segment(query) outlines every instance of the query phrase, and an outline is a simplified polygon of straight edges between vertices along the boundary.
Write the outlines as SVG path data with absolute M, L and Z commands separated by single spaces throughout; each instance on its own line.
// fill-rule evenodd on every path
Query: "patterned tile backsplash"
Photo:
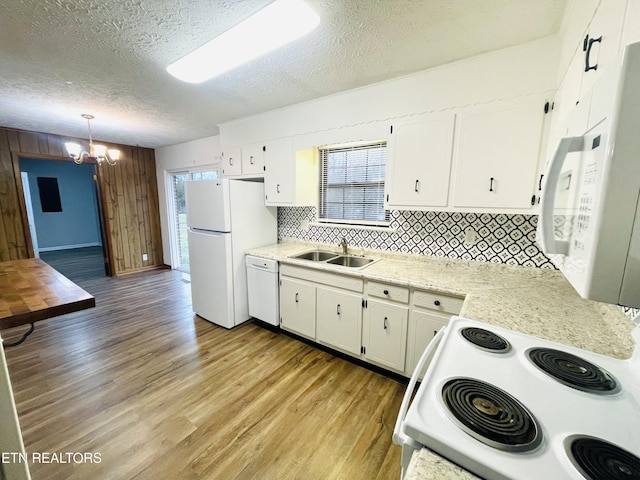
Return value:
M 329 227 L 313 225 L 304 227 L 316 221 L 316 207 L 278 207 L 278 237 L 338 244 L 344 236 L 350 246 L 444 257 L 544 268 L 555 268 L 548 258 L 544 255 L 535 242 L 537 215 L 478 214 L 474 213 L 405 211 L 391 211 L 391 227 L 396 230 L 393 234 L 388 232 Z M 476 237 L 473 242 L 465 242 L 468 229 L 472 229 Z

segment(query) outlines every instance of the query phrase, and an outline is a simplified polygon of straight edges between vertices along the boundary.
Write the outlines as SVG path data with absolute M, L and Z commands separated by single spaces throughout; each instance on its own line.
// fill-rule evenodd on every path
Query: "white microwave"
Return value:
M 640 301 L 640 42 L 626 47 L 622 55 L 615 60 L 595 83 L 591 91 L 580 102 L 568 118 L 565 135 L 561 140 L 547 169 L 542 195 L 537 239 L 544 252 L 564 275 L 582 297 L 602 302 L 638 308 Z

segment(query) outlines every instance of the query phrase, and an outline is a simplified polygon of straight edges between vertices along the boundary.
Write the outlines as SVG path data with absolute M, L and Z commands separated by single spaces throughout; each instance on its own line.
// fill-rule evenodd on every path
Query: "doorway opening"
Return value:
M 104 222 L 99 198 L 96 165 L 90 163 L 76 164 L 70 161 L 39 157 L 35 158 L 21 156 L 18 161 L 31 240 L 34 256 L 39 257 L 73 281 L 78 281 L 102 277 L 109 275 L 107 249 Z
M 186 215 L 186 207 L 184 191 L 184 181 L 197 180 L 218 179 L 218 169 L 210 167 L 205 169 L 167 172 L 166 180 L 168 208 L 168 214 L 170 238 L 171 258 L 171 262 L 172 268 L 188 273 L 190 272 L 189 264 L 188 245 L 188 234 Z

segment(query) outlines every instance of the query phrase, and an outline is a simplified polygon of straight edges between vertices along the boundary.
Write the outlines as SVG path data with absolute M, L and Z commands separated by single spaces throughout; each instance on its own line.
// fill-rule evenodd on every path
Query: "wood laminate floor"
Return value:
M 26 342 L 6 352 L 27 454 L 73 452 L 100 454 L 100 463 L 30 463 L 32 479 L 217 479 L 308 479 L 399 479 L 401 450 L 390 441 L 405 385 L 338 358 L 299 341 L 249 323 L 229 331 L 192 316 L 188 275 L 176 271 L 158 270 L 118 278 L 102 277 L 77 282 L 96 297 L 96 308 L 36 323 L 36 330 Z
M 105 277 L 105 268 L 104 264 L 103 251 L 101 246 L 86 247 L 40 252 L 40 258 L 54 268 L 67 277 L 75 282 L 97 278 Z

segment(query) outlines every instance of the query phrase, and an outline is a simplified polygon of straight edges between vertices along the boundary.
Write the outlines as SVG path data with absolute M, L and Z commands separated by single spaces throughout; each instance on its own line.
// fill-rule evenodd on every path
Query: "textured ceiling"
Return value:
M 305 38 L 198 86 L 181 82 L 166 73 L 165 66 L 242 20 L 271 1 L 265 0 L 5 0 L 0 3 L 0 126 L 87 138 L 86 124 L 79 114 L 90 113 L 97 117 L 92 123 L 94 137 L 105 141 L 149 147 L 159 147 L 217 134 L 220 123 L 419 71 L 486 52 L 548 36 L 558 32 L 567 0 L 306 0 L 321 17 L 320 26 Z

